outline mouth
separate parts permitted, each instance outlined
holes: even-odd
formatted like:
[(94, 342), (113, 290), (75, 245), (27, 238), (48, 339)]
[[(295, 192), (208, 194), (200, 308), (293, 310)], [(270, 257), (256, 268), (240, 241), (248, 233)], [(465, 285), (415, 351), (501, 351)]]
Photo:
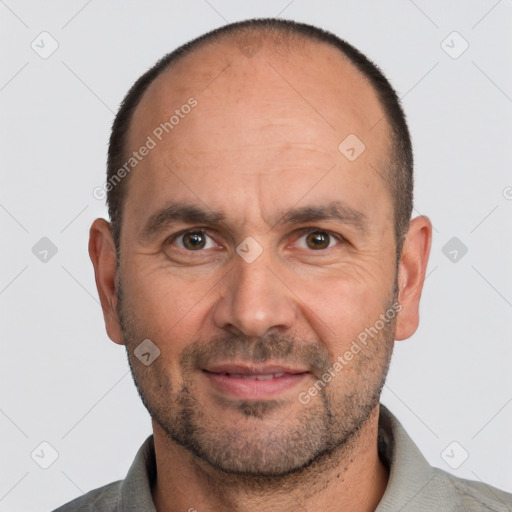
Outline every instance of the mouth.
[(255, 399), (260, 400), (277, 398), (284, 393), (298, 385), (311, 372), (302, 368), (296, 368), (280, 365), (271, 365), (259, 366), (249, 365), (225, 364), (223, 365), (213, 365), (203, 369), (202, 373), (215, 390), (225, 396), (241, 399)]
[(274, 373), (268, 374), (251, 374), (229, 373), (221, 373), (209, 372), (219, 375), (223, 375), (228, 376), (232, 378), (249, 379), (257, 380), (261, 381), (262, 380), (268, 380), (274, 378), (279, 378), (285, 375), (285, 372)]

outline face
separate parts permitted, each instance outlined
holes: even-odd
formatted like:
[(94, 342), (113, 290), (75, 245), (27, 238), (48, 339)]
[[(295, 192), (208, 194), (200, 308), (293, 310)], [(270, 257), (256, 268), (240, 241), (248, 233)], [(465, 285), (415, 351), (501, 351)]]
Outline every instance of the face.
[[(156, 144), (129, 177), (123, 213), (117, 308), (122, 336), (114, 341), (125, 343), (134, 379), (157, 430), (207, 463), (231, 473), (271, 476), (292, 473), (348, 443), (362, 427), (378, 403), (392, 351), (397, 313), (393, 202), (381, 176), (388, 156), (387, 125), (383, 121), (371, 129), (383, 114), (374, 93), (354, 69), (332, 49), (315, 44), (308, 51), (279, 57), (263, 50), (248, 58), (234, 45), (225, 43), (187, 57), (153, 83), (136, 111), (129, 136), (129, 147), (135, 150), (152, 137)], [(365, 150), (352, 162), (337, 147), (352, 133), (365, 143)], [(157, 347), (161, 353), (149, 366), (142, 363), (133, 352), (145, 338)], [(159, 140), (154, 130), (178, 108), (180, 120)], [(197, 102), (193, 109), (182, 108), (192, 98)]]

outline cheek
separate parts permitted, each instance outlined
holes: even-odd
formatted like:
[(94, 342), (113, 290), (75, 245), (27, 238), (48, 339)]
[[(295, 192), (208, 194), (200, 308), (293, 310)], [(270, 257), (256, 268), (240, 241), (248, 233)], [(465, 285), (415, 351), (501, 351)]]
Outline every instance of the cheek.
[(350, 264), (323, 275), (317, 275), (313, 278), (300, 280), (296, 280), (294, 289), (301, 300), (302, 314), (324, 342), (332, 353), (337, 355), (344, 352), (353, 339), (366, 328), (371, 326), (387, 308), (391, 299), (393, 279), (383, 271), (379, 264)]
[(203, 322), (206, 309), (214, 291), (214, 287), (208, 279), (192, 281), (181, 279), (167, 270), (154, 266), (143, 268), (135, 267), (123, 269), (123, 302), (137, 327), (138, 334), (155, 341), (166, 358), (170, 360), (177, 359), (189, 340), (193, 339), (197, 336), (199, 327)]

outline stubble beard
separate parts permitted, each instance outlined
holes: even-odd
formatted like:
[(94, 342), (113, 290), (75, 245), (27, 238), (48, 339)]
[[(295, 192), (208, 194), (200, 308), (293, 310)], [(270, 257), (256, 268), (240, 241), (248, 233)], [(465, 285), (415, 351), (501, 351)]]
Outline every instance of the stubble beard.
[[(262, 486), (294, 480), (307, 473), (308, 468), (335, 464), (349, 454), (361, 431), (378, 405), (389, 367), (393, 348), (396, 317), (388, 323), (354, 357), (349, 371), (345, 368), (328, 383), (319, 389), (317, 394), (308, 404), (302, 405), (297, 398), (290, 410), (290, 403), (279, 400), (262, 401), (226, 400), (219, 399), (216, 405), (225, 408), (231, 418), (235, 412), (239, 419), (229, 422), (212, 413), (199, 401), (196, 387), (197, 365), (201, 361), (220, 354), (227, 360), (233, 360), (235, 356), (245, 361), (259, 363), (271, 359), (313, 365), (322, 373), (335, 364), (321, 344), (302, 343), (295, 338), (272, 335), (256, 341), (230, 335), (206, 342), (195, 340), (186, 346), (180, 361), (183, 383), (179, 389), (173, 389), (171, 379), (162, 356), (146, 368), (135, 356), (133, 350), (146, 336), (142, 335), (132, 311), (125, 311), (120, 285), (118, 291), (118, 310), (129, 363), (137, 390), (152, 419), (160, 426), (170, 441), (181, 446), (213, 468), (241, 483)], [(312, 378), (308, 388), (316, 382)], [(389, 306), (395, 302), (396, 293)]]

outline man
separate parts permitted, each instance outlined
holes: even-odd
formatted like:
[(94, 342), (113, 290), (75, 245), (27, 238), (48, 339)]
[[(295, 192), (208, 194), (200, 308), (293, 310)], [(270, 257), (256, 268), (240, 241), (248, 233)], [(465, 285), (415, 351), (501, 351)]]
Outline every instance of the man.
[(380, 71), (352, 46), (315, 27), (278, 20), (254, 20), (226, 26), (196, 39), (164, 58), (137, 81), (126, 97), (115, 120), (110, 141), (107, 184), (110, 224), (98, 218), (91, 227), (89, 248), (109, 338), (125, 346), (135, 383), (152, 419), (153, 435), (143, 444), (125, 480), (110, 484), (57, 509), (61, 512), (78, 510), (125, 511), (353, 511), (512, 510), (512, 496), (486, 485), (462, 480), (429, 466), (397, 420), (379, 401), (395, 341), (409, 338), (419, 325), (418, 309), (433, 233), (428, 217), (412, 218), (412, 153), (407, 124), (395, 93)]

